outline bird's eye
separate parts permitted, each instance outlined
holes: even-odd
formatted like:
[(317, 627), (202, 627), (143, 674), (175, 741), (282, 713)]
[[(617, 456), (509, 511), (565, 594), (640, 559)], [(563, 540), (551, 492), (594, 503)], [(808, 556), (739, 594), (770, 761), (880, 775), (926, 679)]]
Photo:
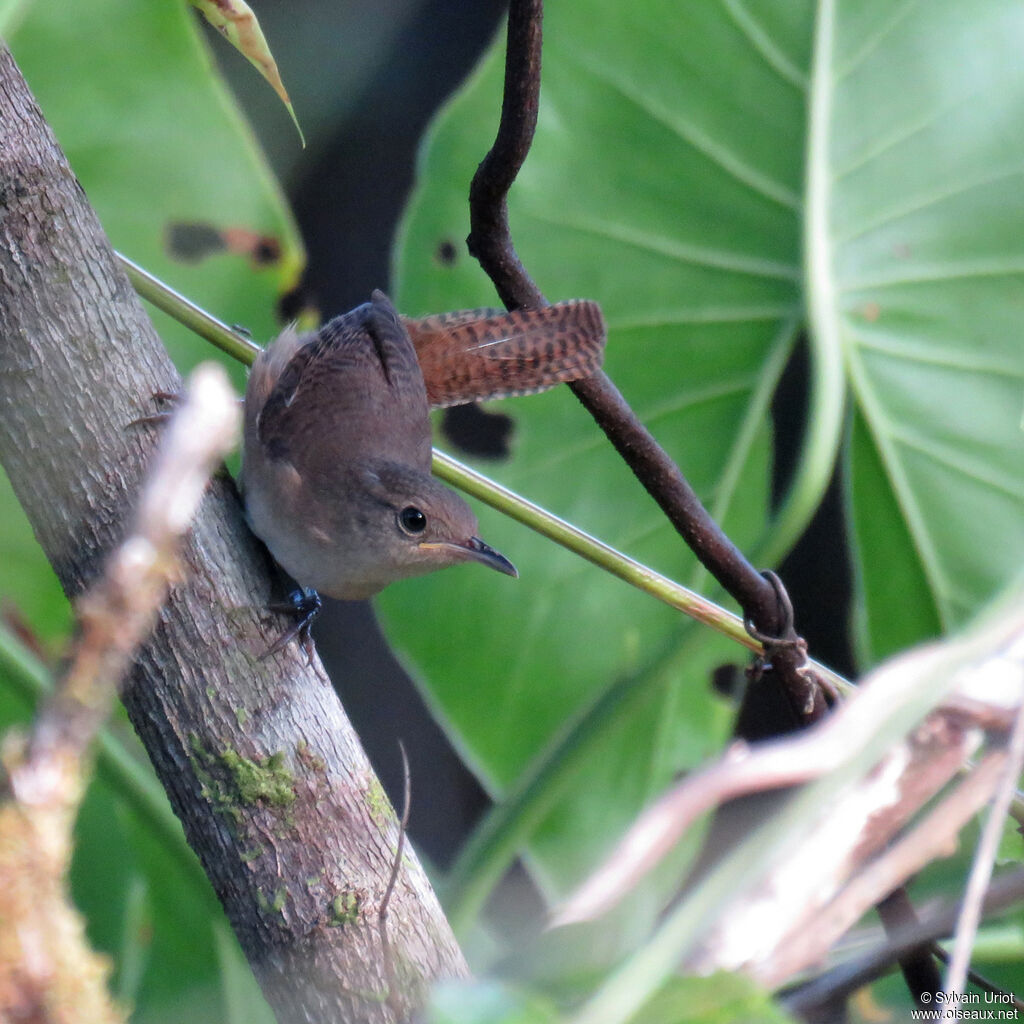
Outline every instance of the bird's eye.
[(410, 534), (419, 534), (423, 532), (427, 525), (427, 520), (425, 515), (420, 509), (413, 506), (407, 506), (400, 511), (399, 516), (399, 521), (403, 530)]

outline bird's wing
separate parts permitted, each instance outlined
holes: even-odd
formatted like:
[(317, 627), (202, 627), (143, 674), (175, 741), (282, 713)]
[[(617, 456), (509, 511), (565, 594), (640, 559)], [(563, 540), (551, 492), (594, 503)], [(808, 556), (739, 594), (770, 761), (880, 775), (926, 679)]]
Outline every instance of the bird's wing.
[[(375, 292), (372, 301), (336, 318), (296, 340), (283, 337), (273, 345), (286, 344), (282, 355), (267, 354), (259, 384), (266, 397), (258, 414), (258, 438), (272, 458), (287, 458), (298, 468), (313, 472), (333, 471), (332, 465), (370, 456), (390, 458), (416, 466), (429, 465), (430, 442), (428, 412), (422, 377), (411, 343), (392, 305), (382, 293)], [(265, 378), (275, 370), (278, 375), (269, 388)]]
[(599, 304), (585, 300), (571, 300), (538, 309), (506, 312), (489, 309), (461, 311), (418, 319), (401, 318), (418, 357), (430, 406), (438, 407), (539, 392), (561, 382), (579, 379), (594, 374), (602, 364), (606, 332)]

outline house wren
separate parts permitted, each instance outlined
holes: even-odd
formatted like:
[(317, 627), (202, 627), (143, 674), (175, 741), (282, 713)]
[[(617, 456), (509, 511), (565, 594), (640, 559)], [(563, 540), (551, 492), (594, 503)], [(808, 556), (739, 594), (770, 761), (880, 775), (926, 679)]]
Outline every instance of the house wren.
[(600, 366), (605, 336), (600, 310), (596, 303), (577, 301), (524, 312), (467, 311), (414, 320), (400, 317), (384, 293), (376, 290), (369, 302), (302, 336), (288, 328), (256, 358), (247, 385), (242, 479), (248, 522), (283, 568), (305, 587), (343, 600), (368, 598), (393, 581), (470, 560), (515, 577), (513, 564), (477, 537), (477, 519), (465, 501), (431, 475), (430, 407), (535, 392), (560, 382), (590, 375)]

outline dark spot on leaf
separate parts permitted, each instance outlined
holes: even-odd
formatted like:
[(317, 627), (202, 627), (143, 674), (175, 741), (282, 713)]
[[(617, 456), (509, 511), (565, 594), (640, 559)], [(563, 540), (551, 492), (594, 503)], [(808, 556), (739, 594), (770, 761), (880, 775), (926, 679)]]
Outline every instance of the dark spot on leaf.
[(457, 247), (453, 241), (449, 239), (443, 239), (438, 244), (435, 253), (436, 259), (442, 266), (449, 267), (454, 266), (457, 261), (458, 253)]
[(745, 677), (739, 665), (732, 663), (725, 663), (716, 667), (711, 671), (710, 678), (712, 690), (720, 696), (733, 700), (738, 701), (744, 687)]
[(288, 323), (296, 320), (319, 319), (319, 312), (317, 304), (306, 286), (302, 283), (284, 293), (279, 297), (277, 305), (277, 313), (279, 320), (283, 323)]
[(226, 247), (222, 232), (211, 224), (195, 222), (178, 222), (169, 224), (166, 234), (166, 244), (169, 254), (174, 258), (187, 262), (198, 262), (211, 254), (223, 251)]
[(464, 454), (485, 458), (498, 459), (507, 458), (510, 453), (510, 441), (514, 426), (514, 420), (506, 414), (489, 412), (474, 404), (446, 408), (442, 421), (442, 430), (447, 439)]
[(224, 230), (223, 235), (226, 246), (231, 251), (248, 257), (255, 266), (260, 267), (275, 264), (281, 257), (281, 246), (279, 240), (273, 236), (260, 234), (243, 227), (231, 227)]
[(254, 247), (252, 253), (252, 258), (257, 265), (267, 265), (275, 263), (280, 259), (281, 253), (281, 248), (278, 240), (269, 236), (263, 236), (258, 241)]
[(257, 267), (270, 265), (279, 261), (281, 256), (281, 244), (275, 236), (263, 235), (243, 227), (221, 228), (213, 224), (204, 222), (176, 222), (168, 225), (166, 235), (168, 252), (174, 258), (187, 262), (198, 262), (210, 255), (227, 251), (245, 256)]

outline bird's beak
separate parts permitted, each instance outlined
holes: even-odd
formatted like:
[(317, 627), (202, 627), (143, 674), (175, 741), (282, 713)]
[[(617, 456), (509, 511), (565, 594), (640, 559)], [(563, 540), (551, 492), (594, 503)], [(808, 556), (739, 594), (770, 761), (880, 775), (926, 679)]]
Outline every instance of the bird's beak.
[(421, 549), (444, 549), (457, 554), (464, 558), (473, 560), (507, 575), (517, 578), (519, 574), (514, 565), (504, 556), (477, 537), (470, 537), (466, 542), (424, 542), (419, 545)]

